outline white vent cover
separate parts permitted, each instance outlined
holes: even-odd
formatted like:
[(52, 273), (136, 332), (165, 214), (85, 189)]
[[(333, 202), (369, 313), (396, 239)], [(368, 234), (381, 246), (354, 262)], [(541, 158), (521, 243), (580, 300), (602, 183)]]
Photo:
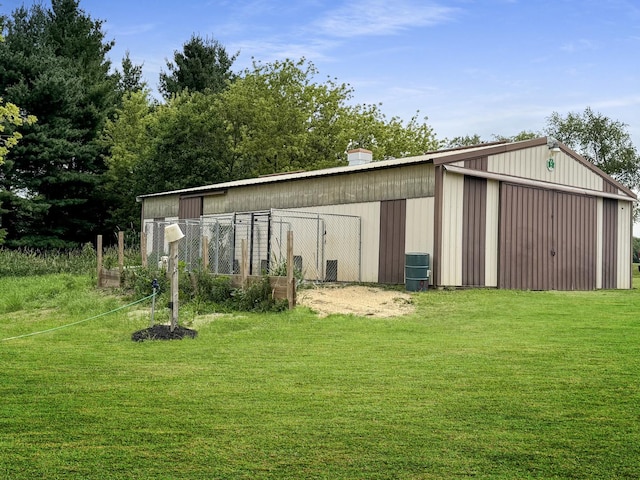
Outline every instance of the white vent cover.
[(372, 161), (372, 151), (361, 148), (350, 150), (347, 152), (348, 160), (348, 165), (351, 166), (367, 164)]

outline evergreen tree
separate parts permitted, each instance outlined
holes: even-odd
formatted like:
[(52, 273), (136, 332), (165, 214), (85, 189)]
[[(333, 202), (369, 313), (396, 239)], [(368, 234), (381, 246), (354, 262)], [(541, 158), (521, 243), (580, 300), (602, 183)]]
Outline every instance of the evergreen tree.
[(174, 51), (174, 63), (167, 62), (168, 72), (160, 73), (160, 91), (165, 98), (169, 98), (173, 95), (184, 91), (218, 93), (226, 89), (227, 85), (234, 77), (231, 68), (238, 54), (230, 56), (223, 45), (216, 40), (193, 35), (190, 40), (183, 45), (183, 51)]
[(50, 11), (38, 4), (28, 9), (23, 7), (15, 10), (5, 26), (5, 41), (0, 46), (0, 95), (38, 117), (38, 122), (22, 128), (23, 141), (11, 151), (0, 171), (0, 199), (5, 210), (2, 223), (7, 232), (7, 242), (10, 246), (53, 247), (68, 247), (93, 239), (106, 214), (101, 193), (102, 175), (106, 169), (103, 158), (103, 145), (97, 140), (117, 99), (117, 76), (109, 72), (110, 64), (106, 56), (113, 44), (104, 40), (102, 22), (93, 20), (79, 8), (78, 0), (53, 0)]

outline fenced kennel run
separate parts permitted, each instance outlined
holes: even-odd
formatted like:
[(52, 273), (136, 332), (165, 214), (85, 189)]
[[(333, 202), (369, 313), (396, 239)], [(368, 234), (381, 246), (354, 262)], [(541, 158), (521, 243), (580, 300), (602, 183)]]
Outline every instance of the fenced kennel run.
[(188, 271), (204, 269), (214, 274), (240, 274), (241, 245), (244, 239), (247, 245), (249, 275), (284, 275), (286, 271), (287, 247), (287, 232), (294, 231), (294, 271), (298, 279), (315, 282), (357, 282), (361, 280), (361, 219), (355, 216), (272, 209), (263, 211), (202, 216), (198, 219), (182, 219), (146, 220), (144, 226), (146, 257), (149, 265), (162, 265), (168, 255), (168, 244), (164, 237), (165, 226), (177, 223), (186, 236), (179, 244), (179, 260)]

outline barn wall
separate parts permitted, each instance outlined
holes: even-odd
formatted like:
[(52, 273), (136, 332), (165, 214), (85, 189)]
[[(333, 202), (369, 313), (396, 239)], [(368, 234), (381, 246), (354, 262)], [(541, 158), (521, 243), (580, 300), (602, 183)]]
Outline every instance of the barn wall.
[(443, 178), (442, 212), (441, 237), (440, 262), (439, 272), (440, 271), (439, 285), (446, 286), (462, 286), (462, 244), (463, 238), (464, 176), (444, 171)]
[(336, 205), (433, 196), (435, 185), (434, 168), (433, 164), (418, 164), (385, 169), (356, 172), (349, 174), (307, 178), (290, 181), (250, 185), (232, 188), (222, 195), (204, 196), (204, 214), (256, 211), (274, 208), (283, 209), (306, 208), (324, 205)]
[(369, 202), (367, 203), (358, 203), (342, 205), (331, 205), (312, 207), (294, 210), (318, 213), (322, 213), (357, 216), (361, 218), (361, 282), (377, 282), (378, 274), (379, 238), (380, 224), (380, 202)]
[(174, 217), (178, 217), (180, 196), (176, 194), (177, 195), (165, 195), (163, 196), (144, 198), (144, 208), (143, 210), (145, 219), (161, 218)]
[(589, 189), (602, 192), (604, 186), (603, 178), (579, 162), (563, 152), (557, 153), (555, 157), (555, 169), (550, 172), (547, 168), (547, 161), (550, 156), (548, 146), (540, 146), (527, 149), (512, 151), (490, 156), (488, 160), (488, 172), (497, 173), (554, 183)]
[(498, 234), (499, 230), (499, 189), (500, 185), (498, 181), (488, 180), (487, 185), (486, 218), (486, 238), (485, 242), (486, 246), (485, 267), (485, 286), (490, 287), (497, 287), (498, 283), (498, 259), (499, 252), (498, 250), (499, 238)]
[(631, 288), (631, 268), (632, 264), (631, 245), (632, 206), (631, 202), (618, 201), (618, 217), (617, 248), (618, 255), (617, 262), (617, 289), (627, 289)]

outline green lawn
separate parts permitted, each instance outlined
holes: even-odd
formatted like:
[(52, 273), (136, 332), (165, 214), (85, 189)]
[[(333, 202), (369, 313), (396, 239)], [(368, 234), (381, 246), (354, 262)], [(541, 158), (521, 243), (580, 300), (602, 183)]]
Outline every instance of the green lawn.
[[(225, 316), (196, 327), (200, 334), (195, 340), (135, 343), (129, 340), (132, 332), (148, 325), (148, 316), (132, 317), (122, 312), (51, 333), (0, 342), (0, 479), (169, 479), (260, 478), (325, 479), (556, 478), (640, 478), (640, 294), (638, 290), (569, 293), (470, 290), (466, 291), (431, 291), (414, 296), (415, 315), (387, 320), (336, 315), (321, 319), (304, 309), (278, 314)], [(0, 339), (74, 322), (122, 304), (93, 290), (87, 278), (64, 275), (0, 280)]]

